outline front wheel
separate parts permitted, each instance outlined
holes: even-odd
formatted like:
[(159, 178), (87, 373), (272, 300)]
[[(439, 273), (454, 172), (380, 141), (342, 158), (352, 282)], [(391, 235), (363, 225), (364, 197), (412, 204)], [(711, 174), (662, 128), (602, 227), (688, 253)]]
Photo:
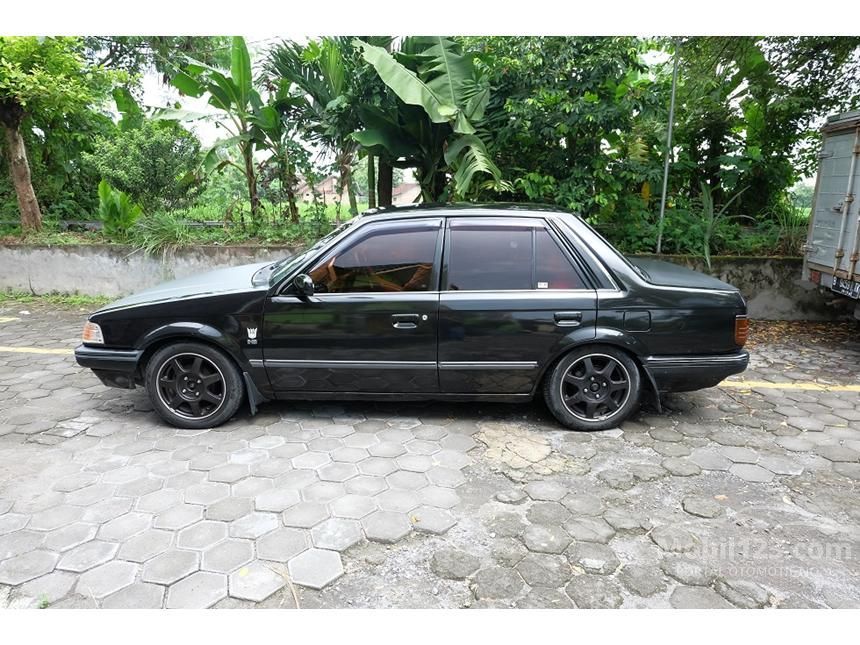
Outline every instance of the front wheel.
[(581, 431), (602, 430), (616, 427), (633, 413), (638, 405), (641, 392), (641, 379), (638, 366), (627, 354), (612, 347), (595, 345), (580, 348), (562, 357), (545, 380), (544, 397), (551, 412), (566, 427)]
[(236, 413), (244, 397), (244, 388), (241, 375), (231, 359), (220, 351), (207, 345), (193, 342), (178, 342), (166, 346), (156, 351), (147, 364), (145, 378), (146, 388), (155, 410), (167, 423), (181, 428), (196, 429), (211, 428), (223, 424)]

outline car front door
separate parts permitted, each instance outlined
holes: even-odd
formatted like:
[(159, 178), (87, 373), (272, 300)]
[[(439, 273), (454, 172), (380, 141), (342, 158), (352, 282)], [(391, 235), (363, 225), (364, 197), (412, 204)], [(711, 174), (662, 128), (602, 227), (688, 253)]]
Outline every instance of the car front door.
[(306, 270), (314, 284), (314, 294), (302, 297), (291, 284), (267, 300), (262, 333), (264, 364), (275, 393), (326, 392), (433, 393), (439, 390), (437, 367), (438, 270), (442, 239), (442, 217), (372, 222), (361, 226)]
[(452, 218), (447, 224), (439, 320), (439, 372), (441, 391), (447, 393), (493, 394), (525, 394), (531, 392), (543, 368), (567, 345), (593, 338), (595, 334), (596, 292), (588, 286), (574, 265), (576, 260), (539, 218)]

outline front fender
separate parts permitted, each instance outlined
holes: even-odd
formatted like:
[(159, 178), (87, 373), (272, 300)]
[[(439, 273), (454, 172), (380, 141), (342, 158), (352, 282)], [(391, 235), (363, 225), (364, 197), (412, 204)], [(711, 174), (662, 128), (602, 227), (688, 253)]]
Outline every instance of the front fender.
[(136, 347), (146, 352), (155, 345), (171, 339), (182, 340), (198, 340), (215, 345), (228, 353), (238, 364), (242, 371), (249, 371), (251, 366), (236, 338), (210, 325), (193, 322), (172, 322), (149, 331), (136, 343)]

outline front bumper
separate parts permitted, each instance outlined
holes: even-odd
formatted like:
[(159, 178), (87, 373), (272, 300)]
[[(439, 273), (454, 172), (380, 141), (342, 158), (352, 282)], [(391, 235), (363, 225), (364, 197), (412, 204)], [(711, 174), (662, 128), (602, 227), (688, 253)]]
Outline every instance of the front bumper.
[(743, 372), (747, 368), (750, 354), (744, 350), (735, 354), (706, 356), (656, 356), (646, 357), (643, 361), (643, 366), (651, 376), (659, 392), (677, 392), (692, 391), (715, 386), (729, 376)]
[(121, 350), (88, 346), (81, 344), (75, 350), (75, 358), (77, 363), (83, 367), (90, 368), (99, 379), (107, 386), (131, 389), (135, 387), (135, 379), (142, 350)]

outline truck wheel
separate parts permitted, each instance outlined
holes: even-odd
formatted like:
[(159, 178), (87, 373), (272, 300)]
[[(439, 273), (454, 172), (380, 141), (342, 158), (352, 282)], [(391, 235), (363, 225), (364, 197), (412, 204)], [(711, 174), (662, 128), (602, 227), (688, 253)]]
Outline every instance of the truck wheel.
[(230, 358), (222, 352), (207, 345), (193, 342), (177, 342), (157, 350), (146, 366), (145, 383), (149, 396), (156, 411), (167, 423), (180, 428), (197, 429), (211, 428), (223, 424), (234, 415), (244, 399), (244, 387), (240, 373)]
[(577, 349), (562, 357), (545, 380), (544, 387), (544, 397), (549, 408), (558, 421), (570, 429), (583, 431), (602, 430), (616, 427), (633, 413), (638, 406), (641, 390), (641, 377), (637, 365), (626, 353), (609, 346), (594, 345)]

